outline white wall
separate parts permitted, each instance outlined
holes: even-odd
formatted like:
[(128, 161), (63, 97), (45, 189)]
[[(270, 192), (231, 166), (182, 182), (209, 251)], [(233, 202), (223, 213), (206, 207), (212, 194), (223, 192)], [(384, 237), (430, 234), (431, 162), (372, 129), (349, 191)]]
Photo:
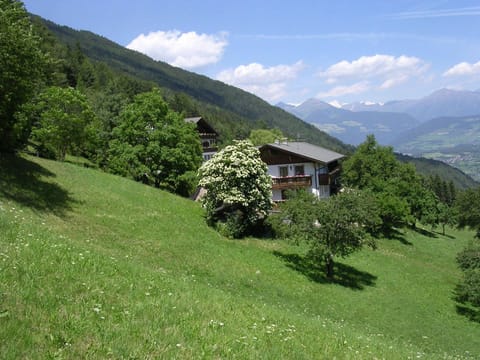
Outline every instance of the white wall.
[[(316, 179), (315, 168), (314, 163), (311, 162), (307, 163), (300, 163), (284, 165), (268, 165), (268, 174), (273, 177), (280, 177), (280, 167), (284, 166), (288, 166), (288, 176), (295, 176), (295, 165), (303, 165), (304, 169), (305, 175), (312, 175), (312, 185), (307, 190), (320, 198), (326, 198), (330, 196), (330, 186), (318, 186), (318, 191), (315, 187), (318, 182), (318, 179)], [(273, 189), (272, 192), (272, 198), (274, 201), (278, 201), (282, 200), (281, 191), (280, 189)], [(317, 174), (323, 174), (328, 173), (328, 169), (325, 165), (325, 167), (317, 168)]]
[(295, 174), (295, 166), (299, 166), (303, 165), (304, 169), (305, 175), (310, 175), (314, 176), (315, 175), (315, 171), (314, 164), (310, 162), (311, 163), (300, 163), (284, 165), (268, 165), (268, 174), (273, 177), (280, 177), (280, 167), (287, 166), (288, 168), (288, 176), (294, 176)]

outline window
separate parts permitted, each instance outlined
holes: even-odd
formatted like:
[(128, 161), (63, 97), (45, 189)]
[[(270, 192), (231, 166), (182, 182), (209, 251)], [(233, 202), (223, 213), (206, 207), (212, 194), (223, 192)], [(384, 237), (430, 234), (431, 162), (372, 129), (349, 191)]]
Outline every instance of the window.
[(304, 166), (305, 165), (296, 165), (295, 168), (295, 174), (296, 176), (301, 175), (305, 175)]
[(282, 177), (287, 177), (288, 175), (288, 167), (286, 166), (280, 166), (279, 169), (279, 176)]
[(319, 174), (318, 177), (319, 185), (323, 186), (326, 185), (330, 185), (330, 178), (328, 174)]

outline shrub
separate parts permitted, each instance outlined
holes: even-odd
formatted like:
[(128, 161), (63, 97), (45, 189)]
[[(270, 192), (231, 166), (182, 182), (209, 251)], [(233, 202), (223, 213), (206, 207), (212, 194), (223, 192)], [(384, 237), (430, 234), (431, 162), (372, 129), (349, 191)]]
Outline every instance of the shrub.
[(480, 269), (480, 244), (476, 243), (472, 243), (457, 255), (456, 259), (458, 263), (460, 268), (464, 271), (476, 269)]

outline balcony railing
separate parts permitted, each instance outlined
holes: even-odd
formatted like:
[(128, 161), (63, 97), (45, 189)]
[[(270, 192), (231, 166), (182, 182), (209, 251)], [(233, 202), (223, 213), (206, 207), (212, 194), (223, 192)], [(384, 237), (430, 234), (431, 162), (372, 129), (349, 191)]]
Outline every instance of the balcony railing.
[(278, 177), (272, 177), (272, 189), (289, 189), (303, 187), (310, 187), (312, 184), (312, 175), (296, 175), (298, 176)]

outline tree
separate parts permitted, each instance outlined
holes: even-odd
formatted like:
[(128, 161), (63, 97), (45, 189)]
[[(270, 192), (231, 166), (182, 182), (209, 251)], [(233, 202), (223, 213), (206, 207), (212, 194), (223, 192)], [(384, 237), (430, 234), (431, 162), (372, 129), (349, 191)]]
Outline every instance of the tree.
[(250, 131), (249, 139), (252, 143), (253, 145), (258, 146), (266, 144), (272, 143), (276, 140), (279, 140), (285, 137), (283, 135), (280, 129), (255, 129)]
[(196, 184), (195, 174), (202, 161), (202, 150), (199, 137), (193, 124), (186, 123), (181, 115), (169, 109), (157, 88), (151, 91), (137, 95), (132, 103), (126, 106), (120, 114), (118, 126), (113, 130), (113, 138), (110, 142), (108, 161), (108, 167), (114, 173), (125, 176), (186, 196), (190, 195)]
[(203, 203), (206, 210), (207, 220), (210, 225), (225, 224), (227, 235), (233, 237), (240, 237), (249, 232), (258, 221), (266, 217), (272, 205), (271, 179), (267, 172), (267, 165), (261, 160), (259, 151), (248, 141), (235, 141), (233, 145), (229, 145), (216, 154), (213, 158), (203, 164), (199, 171), (199, 185), (207, 190)]
[(303, 190), (296, 193), (290, 193), (290, 197), (281, 207), (280, 221), (275, 225), (280, 228), (280, 233), (298, 241), (307, 241), (310, 246), (308, 255), (312, 260), (325, 264), (325, 271), (328, 278), (333, 278), (334, 272), (334, 257), (345, 257), (367, 245), (374, 247), (375, 243), (371, 234), (375, 232), (381, 221), (379, 217), (378, 210), (375, 199), (369, 193), (356, 190), (349, 190), (326, 199), (321, 200)]
[(456, 259), (459, 266), (463, 273), (463, 281), (456, 286), (455, 295), (456, 300), (464, 304), (469, 305), (473, 308), (474, 319), (480, 322), (480, 243), (478, 241), (472, 242), (463, 250), (458, 254)]
[(476, 231), (476, 236), (480, 238), (480, 186), (475, 189), (469, 189), (461, 193), (457, 194), (455, 205), (456, 211), (458, 215), (457, 221), (460, 228), (470, 227), (472, 229)]
[(17, 113), (35, 92), (42, 81), (44, 68), (47, 62), (47, 57), (40, 51), (40, 39), (35, 35), (27, 13), (22, 3), (16, 0), (0, 0), (0, 133), (0, 151), (13, 151), (22, 147), (28, 138), (31, 126), (26, 117), (17, 117)]
[(434, 211), (436, 202), (433, 192), (425, 187), (423, 179), (417, 174), (413, 165), (400, 163), (396, 158), (391, 147), (380, 146), (373, 135), (369, 135), (364, 143), (359, 146), (354, 154), (343, 163), (342, 183), (347, 187), (370, 191), (375, 194), (380, 207), (383, 224), (383, 231), (388, 232), (395, 226), (415, 225), (416, 220), (431, 218), (426, 216)]
[(442, 229), (442, 234), (445, 235), (445, 230), (446, 226), (455, 226), (456, 224), (456, 218), (455, 209), (452, 207), (445, 204), (441, 202), (437, 203), (436, 221), (431, 225), (437, 225), (437, 224), (441, 225)]
[(55, 158), (59, 160), (64, 160), (67, 152), (75, 153), (79, 154), (85, 146), (89, 135), (94, 133), (90, 127), (95, 119), (95, 116), (85, 96), (75, 89), (71, 88), (50, 87), (40, 94), (33, 104), (29, 116), (36, 120), (32, 132), (32, 139), (41, 155)]
[(392, 147), (380, 146), (376, 141), (374, 135), (368, 135), (365, 141), (359, 145), (355, 153), (346, 160), (343, 164), (342, 182), (347, 186), (361, 189), (368, 188), (381, 188), (384, 182), (394, 177), (400, 164), (395, 158)]

